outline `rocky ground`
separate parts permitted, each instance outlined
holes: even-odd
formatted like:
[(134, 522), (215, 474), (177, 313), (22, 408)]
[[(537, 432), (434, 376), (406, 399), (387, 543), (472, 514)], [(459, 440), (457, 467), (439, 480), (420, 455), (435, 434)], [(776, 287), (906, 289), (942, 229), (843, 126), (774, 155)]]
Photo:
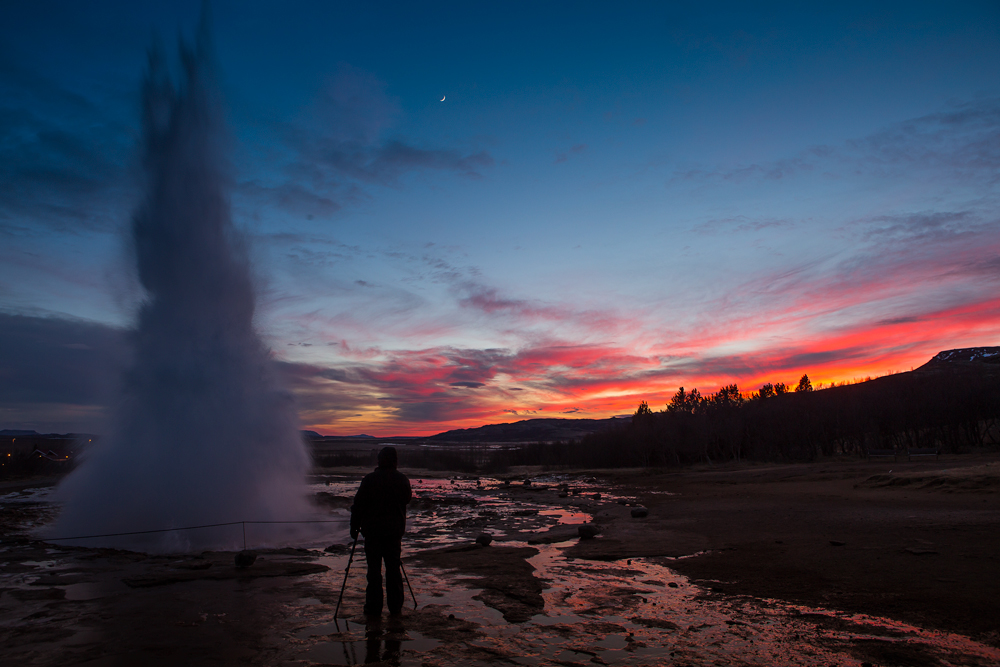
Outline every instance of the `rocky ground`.
[(738, 467), (649, 476), (626, 475), (625, 480), (651, 512), (642, 525), (624, 520), (624, 508), (605, 508), (597, 513), (594, 520), (608, 527), (602, 540), (582, 542), (567, 553), (583, 558), (605, 558), (675, 556), (703, 551), (702, 555), (669, 563), (671, 568), (724, 593), (778, 599), (894, 618), (924, 626), (965, 634), (1000, 646), (1000, 456), (968, 456), (910, 463), (841, 461), (815, 464)]
[[(252, 665), (358, 664), (365, 662), (401, 665), (770, 664), (999, 665), (1000, 456), (967, 456), (920, 463), (841, 461), (796, 465), (733, 465), (680, 472), (578, 471), (557, 475), (524, 469), (505, 480), (431, 477), (424, 471), (409, 471), (417, 493), (411, 510), (405, 562), (420, 608), (408, 606), (402, 618), (373, 621), (359, 615), (363, 599), (363, 547), (358, 548), (338, 619), (333, 617), (349, 553), (345, 538), (322, 548), (258, 549), (258, 562), (242, 571), (233, 565), (234, 553), (157, 555), (46, 544), (30, 538), (31, 529), (51, 519), (55, 510), (29, 482), (0, 490), (0, 663), (23, 665), (245, 664)], [(332, 515), (341, 514), (362, 471), (318, 471), (317, 505)], [(597, 537), (579, 539), (579, 524), (593, 525)], [(484, 531), (494, 536), (491, 546), (478, 546), (474, 539)]]

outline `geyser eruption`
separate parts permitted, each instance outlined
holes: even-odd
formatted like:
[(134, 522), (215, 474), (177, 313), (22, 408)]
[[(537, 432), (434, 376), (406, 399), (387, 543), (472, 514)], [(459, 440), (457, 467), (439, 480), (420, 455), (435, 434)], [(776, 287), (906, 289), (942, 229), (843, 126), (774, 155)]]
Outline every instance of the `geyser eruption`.
[[(208, 64), (206, 32), (202, 30), (193, 49), (181, 46), (182, 82), (175, 88), (161, 58), (153, 52), (142, 92), (146, 198), (134, 213), (130, 235), (145, 296), (133, 336), (134, 356), (110, 430), (57, 490), (64, 509), (50, 535), (91, 535), (230, 522), (302, 519), (309, 513), (304, 482), (310, 459), (301, 438), (290, 393), (280, 387), (269, 351), (253, 328), (255, 296), (246, 250), (232, 224), (226, 195), (228, 183), (221, 112)], [(159, 533), (152, 536), (81, 541), (86, 545), (104, 544), (161, 551), (242, 546), (240, 527)]]

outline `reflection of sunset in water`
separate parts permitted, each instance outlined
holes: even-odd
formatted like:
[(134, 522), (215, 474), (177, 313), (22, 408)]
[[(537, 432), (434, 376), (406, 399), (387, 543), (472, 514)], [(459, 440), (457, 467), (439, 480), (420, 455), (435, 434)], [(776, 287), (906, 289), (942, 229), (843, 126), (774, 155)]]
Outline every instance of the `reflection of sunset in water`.
[[(423, 566), (419, 560), (406, 562), (421, 608), (394, 631), (380, 626), (375, 632), (398, 643), (399, 653), (391, 665), (492, 665), (500, 662), (523, 665), (611, 664), (616, 665), (860, 665), (867, 660), (856, 648), (904, 661), (914, 657), (928, 664), (993, 665), (1000, 659), (1000, 650), (959, 635), (927, 630), (892, 620), (793, 605), (777, 601), (719, 595), (694, 584), (670, 569), (670, 558), (636, 558), (605, 562), (569, 558), (564, 553), (577, 539), (549, 544), (530, 543), (539, 552), (527, 561), (535, 568), (534, 576), (544, 581), (544, 611), (519, 624), (506, 622), (502, 614), (479, 599), (479, 588), (455, 585), (463, 573)], [(552, 475), (532, 477), (531, 503), (516, 497), (524, 488), (522, 479), (509, 486), (494, 478), (413, 479), (416, 506), (410, 511), (404, 552), (467, 543), (481, 531), (492, 532), (498, 545), (526, 547), (530, 538), (559, 526), (588, 523), (593, 515), (581, 507), (561, 505), (566, 502), (591, 503), (595, 492), (615, 503), (621, 496), (599, 479)], [(304, 655), (331, 664), (362, 664), (363, 648), (371, 644), (371, 630), (360, 623), (339, 621), (339, 634), (327, 623), (301, 630), (303, 639), (326, 637)], [(435, 645), (421, 625), (421, 612), (437, 608), (472, 627), (460, 641)], [(345, 557), (330, 558), (329, 586), (336, 586)], [(363, 589), (363, 571), (353, 575), (347, 591)], [(329, 486), (347, 494), (356, 482), (345, 480)], [(565, 483), (579, 495), (561, 499), (558, 494)]]
[[(183, 632), (192, 647), (210, 637), (216, 655), (232, 650), (233, 639), (249, 628), (275, 663), (355, 665), (374, 660), (399, 666), (520, 665), (819, 665), (906, 664), (986, 666), (1000, 663), (1000, 650), (967, 637), (887, 619), (722, 593), (718, 591), (727, 581), (697, 585), (671, 569), (672, 558), (623, 558), (607, 561), (572, 558), (566, 554), (578, 542), (574, 526), (589, 522), (598, 508), (635, 502), (601, 478), (536, 474), (527, 487), (521, 477), (511, 485), (492, 477), (416, 478), (404, 545), (405, 567), (414, 588), (418, 610), (407, 591), (403, 617), (368, 623), (360, 613), (365, 582), (363, 559), (356, 555), (346, 586), (342, 619), (331, 618), (348, 558), (343, 540), (322, 553), (314, 547), (334, 541), (333, 534), (310, 549), (261, 550), (256, 572), (266, 565), (308, 563), (328, 566), (330, 570), (300, 577), (228, 578), (232, 554), (159, 556), (82, 549), (70, 550), (8, 542), (0, 553), (5, 588), (0, 604), (29, 630), (58, 613), (64, 633), (45, 640), (47, 654), (72, 661), (84, 651), (106, 652), (104, 616), (130, 628), (132, 649), (150, 651), (164, 641), (164, 632)], [(503, 550), (530, 548), (527, 563), (534, 571), (489, 582), (462, 569), (463, 561), (476, 553), (488, 560)], [(46, 491), (24, 491), (0, 496), (0, 509), (21, 513), (24, 527), (43, 523), (53, 510)], [(509, 622), (494, 601), (500, 596), (516, 602), (525, 582), (520, 575), (544, 586), (537, 604), (522, 616), (524, 622)], [(312, 489), (348, 505), (357, 487), (357, 476), (315, 476)], [(417, 555), (455, 549), (450, 566), (430, 566)], [(477, 547), (471, 542), (481, 531), (493, 534), (493, 546)]]

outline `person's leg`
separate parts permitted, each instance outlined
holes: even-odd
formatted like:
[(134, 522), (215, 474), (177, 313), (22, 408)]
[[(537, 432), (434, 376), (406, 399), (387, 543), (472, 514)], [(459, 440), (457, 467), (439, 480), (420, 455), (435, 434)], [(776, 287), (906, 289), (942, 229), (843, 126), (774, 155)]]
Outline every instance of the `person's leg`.
[(404, 590), (403, 578), (400, 567), (401, 545), (400, 540), (387, 540), (382, 551), (386, 567), (386, 600), (389, 612), (393, 614), (399, 614), (403, 606)]
[(367, 564), (367, 577), (366, 598), (364, 609), (365, 615), (377, 615), (381, 614), (383, 603), (381, 564), (383, 559), (382, 546), (379, 539), (365, 537), (365, 552)]

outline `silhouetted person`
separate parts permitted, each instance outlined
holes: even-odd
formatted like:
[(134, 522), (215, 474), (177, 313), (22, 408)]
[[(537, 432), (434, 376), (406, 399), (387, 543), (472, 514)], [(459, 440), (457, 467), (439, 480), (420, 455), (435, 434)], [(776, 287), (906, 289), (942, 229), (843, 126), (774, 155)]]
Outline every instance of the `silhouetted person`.
[(386, 569), (386, 601), (390, 614), (400, 614), (403, 603), (403, 580), (400, 568), (401, 540), (405, 530), (405, 513), (412, 494), (408, 478), (397, 470), (397, 453), (394, 447), (385, 447), (378, 453), (378, 468), (364, 477), (360, 485), (351, 509), (351, 538), (356, 540), (359, 532), (365, 536), (365, 552), (367, 564), (367, 583), (364, 613), (370, 616), (381, 615), (383, 600), (381, 567), (384, 560)]

